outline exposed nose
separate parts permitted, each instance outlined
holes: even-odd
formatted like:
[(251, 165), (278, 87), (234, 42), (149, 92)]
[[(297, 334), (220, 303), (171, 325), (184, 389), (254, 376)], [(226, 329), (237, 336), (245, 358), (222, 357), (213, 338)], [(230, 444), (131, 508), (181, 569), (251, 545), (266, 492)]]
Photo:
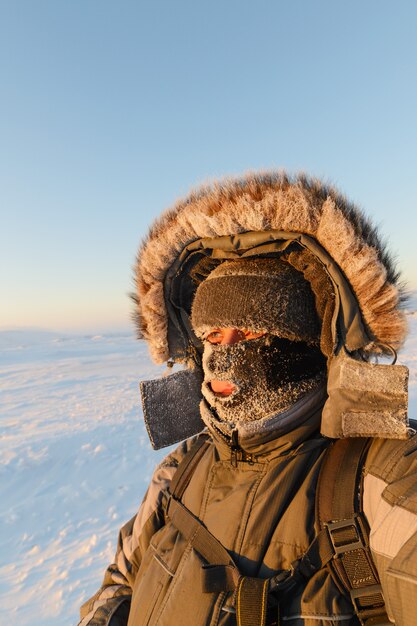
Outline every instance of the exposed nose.
[[(236, 390), (236, 386), (230, 381), (216, 380), (211, 380), (209, 384), (213, 392), (220, 396), (226, 397), (232, 394)], [(241, 330), (236, 328), (231, 327), (223, 330), (222, 338), (219, 345), (232, 345), (237, 343), (245, 338), (245, 334)]]
[(222, 339), (219, 345), (231, 345), (237, 343), (243, 339), (244, 339), (244, 333), (240, 329), (234, 328), (228, 328), (224, 330)]

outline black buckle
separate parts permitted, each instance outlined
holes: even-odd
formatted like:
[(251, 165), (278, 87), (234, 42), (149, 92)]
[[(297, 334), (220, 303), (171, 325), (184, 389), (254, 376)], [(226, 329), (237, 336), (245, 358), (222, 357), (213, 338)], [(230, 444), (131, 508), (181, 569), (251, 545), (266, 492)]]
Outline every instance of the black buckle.
[(299, 584), (302, 579), (297, 569), (299, 563), (298, 559), (291, 564), (290, 569), (286, 570), (282, 570), (277, 574), (270, 579), (270, 583), (269, 590), (272, 594), (287, 593), (295, 588)]
[[(366, 549), (367, 545), (361, 530), (357, 515), (355, 517), (348, 519), (326, 524), (331, 542), (336, 556), (352, 550), (361, 549)], [(353, 537), (348, 537), (344, 536), (348, 530), (353, 530)]]
[[(382, 616), (380, 617), (386, 616), (385, 602), (380, 584), (379, 584), (349, 590), (356, 614), (361, 622), (361, 624), (365, 624), (367, 619)], [(373, 603), (367, 602), (366, 599), (373, 596), (380, 596), (375, 598)]]

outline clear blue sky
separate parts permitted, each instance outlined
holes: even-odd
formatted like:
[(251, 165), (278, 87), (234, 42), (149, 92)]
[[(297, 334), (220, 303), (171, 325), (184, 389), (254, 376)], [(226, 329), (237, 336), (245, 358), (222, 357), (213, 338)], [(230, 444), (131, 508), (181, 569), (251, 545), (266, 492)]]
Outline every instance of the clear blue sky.
[(302, 169), (335, 183), (373, 217), (392, 244), (411, 287), (417, 289), (417, 190), (417, 2), (411, 1), (257, 0), (174, 1), (79, 0), (0, 0), (0, 271), (2, 297), (0, 327), (37, 326), (52, 329), (96, 329), (128, 327), (130, 310), (131, 269), (138, 244), (153, 218), (195, 184), (217, 176), (261, 168), (285, 167), (292, 171)]

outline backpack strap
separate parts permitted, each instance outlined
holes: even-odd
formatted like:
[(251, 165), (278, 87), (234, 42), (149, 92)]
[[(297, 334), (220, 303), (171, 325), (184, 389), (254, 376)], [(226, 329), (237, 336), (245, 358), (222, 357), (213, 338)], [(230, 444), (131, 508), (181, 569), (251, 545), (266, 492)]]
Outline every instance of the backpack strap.
[(190, 541), (193, 549), (197, 551), (206, 562), (202, 567), (201, 576), (202, 593), (217, 593), (230, 591), (234, 593), (236, 598), (236, 618), (237, 626), (265, 626), (267, 613), (267, 602), (269, 587), (269, 579), (261, 579), (241, 576), (239, 570), (226, 548), (212, 535), (201, 521), (196, 517), (182, 504), (181, 499), (199, 463), (210, 444), (209, 436), (204, 432), (193, 444), (188, 452), (181, 461), (171, 481), (168, 491), (168, 499), (165, 511), (166, 517), (186, 539)]
[(342, 593), (351, 599), (355, 612), (362, 626), (368, 626), (389, 623), (385, 608), (385, 604), (378, 574), (372, 558), (369, 543), (369, 527), (362, 509), (362, 468), (369, 445), (369, 440), (362, 438), (336, 440), (328, 449), (319, 476), (316, 497), (316, 521), (320, 529), (319, 537), (325, 531), (331, 541), (333, 556), (326, 564), (334, 581)]
[(181, 500), (185, 490), (189, 483), (193, 474), (202, 458), (210, 445), (210, 438), (208, 433), (202, 433), (192, 445), (179, 464), (172, 479), (168, 490), (170, 495), (174, 497), (178, 500)]
[(212, 581), (217, 578), (218, 570), (223, 572), (227, 585), (234, 589), (237, 583), (239, 576), (237, 569), (229, 553), (223, 546), (207, 529), (197, 517), (182, 504), (181, 499), (200, 461), (210, 445), (210, 437), (204, 432), (192, 445), (187, 453), (180, 462), (171, 482), (168, 492), (169, 497), (165, 510), (166, 517), (187, 540), (191, 541), (193, 546), (208, 563), (218, 566), (226, 566), (226, 573), (221, 569), (208, 571), (206, 578)]

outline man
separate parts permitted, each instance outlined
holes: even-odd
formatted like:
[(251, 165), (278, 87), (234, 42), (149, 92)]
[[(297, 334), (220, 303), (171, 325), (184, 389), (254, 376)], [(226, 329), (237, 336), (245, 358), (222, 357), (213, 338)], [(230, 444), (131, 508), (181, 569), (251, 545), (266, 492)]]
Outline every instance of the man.
[(148, 342), (155, 362), (184, 362), (189, 368), (142, 386), (145, 419), (154, 448), (184, 440), (156, 470), (138, 514), (122, 528), (114, 563), (108, 567), (101, 590), (83, 606), (81, 625), (218, 625), (259, 626), (278, 624), (317, 626), (365, 624), (415, 625), (417, 593), (417, 443), (407, 421), (407, 371), (403, 366), (373, 364), (374, 355), (395, 354), (407, 331), (401, 306), (404, 297), (394, 265), (373, 227), (357, 209), (333, 189), (303, 176), (292, 179), (280, 172), (219, 183), (194, 193), (159, 219), (140, 249), (137, 265), (136, 313), (139, 332)]

